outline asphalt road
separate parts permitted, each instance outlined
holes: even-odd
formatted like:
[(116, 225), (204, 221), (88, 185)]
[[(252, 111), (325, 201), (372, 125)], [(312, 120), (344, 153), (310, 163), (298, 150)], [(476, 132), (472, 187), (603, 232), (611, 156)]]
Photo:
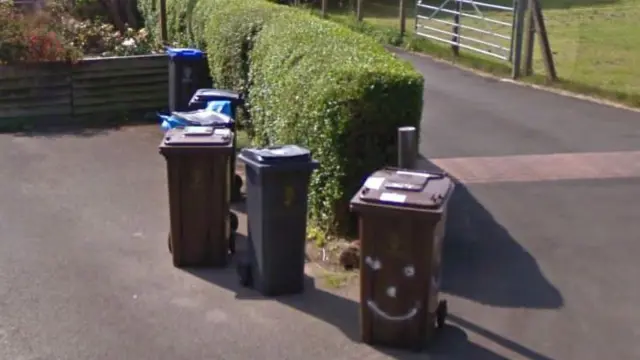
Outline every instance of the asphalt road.
[[(53, 133), (0, 136), (0, 359), (4, 360), (289, 359), (327, 360), (352, 359), (581, 359), (631, 359), (640, 357), (640, 314), (636, 309), (640, 296), (637, 284), (640, 223), (635, 199), (640, 195), (640, 177), (632, 174), (608, 179), (573, 179), (558, 181), (492, 181), (494, 173), (485, 174), (485, 181), (460, 184), (453, 199), (445, 252), (445, 290), (453, 315), (440, 342), (429, 355), (406, 354), (371, 348), (358, 343), (356, 302), (313, 286), (310, 281), (306, 295), (269, 301), (238, 288), (234, 271), (184, 271), (172, 267), (166, 245), (168, 217), (164, 161), (157, 151), (160, 133), (156, 126), (81, 133)], [(426, 76), (425, 104), (421, 150), (431, 163), (447, 169), (447, 159), (468, 159), (464, 169), (476, 169), (491, 160), (504, 156), (640, 150), (640, 115), (478, 77), (444, 65), (407, 55)], [(485, 157), (480, 163), (469, 162), (468, 157)], [(513, 171), (492, 165), (492, 171)], [(532, 177), (554, 170), (540, 169)]]

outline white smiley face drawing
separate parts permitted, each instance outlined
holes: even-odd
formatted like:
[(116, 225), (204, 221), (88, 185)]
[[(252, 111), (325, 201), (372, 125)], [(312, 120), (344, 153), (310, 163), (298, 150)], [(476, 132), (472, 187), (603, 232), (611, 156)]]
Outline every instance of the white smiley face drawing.
[[(400, 315), (392, 315), (387, 313), (380, 308), (374, 300), (368, 299), (366, 302), (370, 310), (383, 319), (390, 321), (406, 321), (411, 319), (417, 315), (420, 308), (420, 303), (416, 301), (415, 305), (404, 314)], [(382, 264), (379, 259), (374, 259), (368, 256), (365, 258), (365, 262), (373, 271), (377, 271), (382, 268)], [(414, 266), (410, 264), (403, 268), (403, 276), (410, 278), (415, 277), (415, 270)], [(391, 298), (396, 298), (397, 294), (397, 288), (394, 286), (388, 286), (385, 294)]]

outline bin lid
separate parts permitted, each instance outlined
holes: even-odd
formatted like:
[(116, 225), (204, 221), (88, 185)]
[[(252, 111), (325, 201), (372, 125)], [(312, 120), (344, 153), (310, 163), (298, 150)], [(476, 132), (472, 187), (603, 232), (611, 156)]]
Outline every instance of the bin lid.
[(232, 133), (230, 129), (204, 126), (189, 126), (185, 127), (179, 127), (171, 129), (165, 134), (163, 145), (170, 146), (222, 146), (229, 145), (232, 140)]
[(358, 197), (362, 202), (371, 203), (377, 203), (389, 205), (416, 208), (425, 208), (430, 209), (439, 208), (449, 196), (453, 183), (450, 177), (443, 173), (388, 168), (377, 171), (367, 178), (359, 193)]
[(205, 102), (213, 100), (227, 100), (235, 102), (242, 98), (240, 94), (236, 92), (230, 90), (226, 90), (209, 88), (203, 88), (197, 90), (191, 98), (190, 102)]
[(205, 55), (204, 54), (201, 50), (197, 49), (187, 48), (173, 48), (167, 47), (166, 52), (169, 56), (173, 58), (177, 57), (184, 58), (201, 58)]
[(295, 145), (283, 145), (281, 146), (274, 146), (263, 148), (253, 148), (243, 149), (241, 152), (241, 156), (246, 159), (259, 163), (265, 164), (284, 163), (290, 163), (311, 162), (311, 155), (308, 149)]
[(180, 121), (184, 121), (187, 125), (194, 126), (227, 126), (233, 123), (235, 121), (232, 118), (225, 114), (218, 112), (213, 111), (206, 109), (197, 109), (199, 110), (184, 112), (180, 112), (176, 111), (172, 112), (172, 116), (176, 118)]

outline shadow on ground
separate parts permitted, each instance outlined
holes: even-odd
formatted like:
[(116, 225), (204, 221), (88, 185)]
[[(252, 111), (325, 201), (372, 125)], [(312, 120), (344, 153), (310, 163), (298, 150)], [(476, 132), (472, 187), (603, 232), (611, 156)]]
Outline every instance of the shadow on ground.
[[(275, 301), (318, 319), (333, 326), (354, 342), (360, 342), (359, 315), (359, 303), (316, 286), (317, 280), (307, 276), (305, 280), (305, 293), (297, 295), (266, 298), (253, 289), (242, 287), (234, 265), (232, 264), (224, 270), (192, 268), (183, 270), (201, 279), (234, 292), (238, 300), (258, 300)], [(473, 333), (517, 354), (526, 359), (535, 360), (550, 360), (549, 358), (473, 323), (451, 314), (448, 323), (425, 352), (421, 353), (376, 347), (376, 350), (394, 359), (425, 359), (425, 354), (430, 355), (429, 359), (482, 360), (502, 360), (509, 359), (469, 340), (467, 334)], [(448, 292), (496, 303), (517, 304), (520, 298), (500, 298), (506, 294), (498, 290), (500, 285), (485, 284), (480, 290), (489, 291), (487, 298), (482, 291), (475, 293), (477, 275), (463, 274), (464, 271), (477, 271), (468, 267), (463, 270), (454, 271), (448, 266), (448, 273), (457, 275), (444, 280), (452, 283), (446, 288)], [(528, 277), (533, 280), (533, 291), (542, 291), (546, 294), (554, 288), (544, 281), (533, 260), (521, 254), (515, 254), (513, 261), (523, 262)], [(534, 298), (537, 303), (525, 302), (530, 305), (535, 304), (540, 308), (544, 305), (552, 307), (557, 302), (561, 302), (556, 290), (556, 297), (547, 295), (546, 301)], [(246, 237), (238, 235), (238, 257), (243, 256), (243, 251), (247, 248)], [(445, 262), (450, 261), (452, 267), (461, 266), (460, 259), (449, 253)], [(498, 276), (495, 281), (505, 281), (504, 275), (485, 274), (481, 276)], [(235, 204), (236, 211), (244, 211), (242, 204)], [(464, 201), (469, 193), (463, 192), (461, 197), (458, 201)], [(508, 248), (512, 252), (520, 247), (511, 244)], [(476, 260), (474, 264), (480, 264), (491, 259), (485, 259), (481, 261)], [(483, 226), (487, 227), (487, 222), (480, 222)], [(453, 206), (452, 212), (460, 210)], [(492, 254), (483, 251), (483, 256)], [(507, 288), (514, 283), (508, 281)], [(452, 242), (461, 242), (458, 238)], [(510, 269), (503, 269), (507, 274)], [(508, 239), (499, 238), (501, 242)], [(498, 243), (493, 246), (506, 245)], [(455, 279), (458, 274), (461, 279)], [(470, 211), (465, 207), (463, 211)], [(478, 216), (476, 207), (475, 216)]]
[(27, 129), (20, 130), (12, 132), (14, 136), (21, 137), (55, 137), (66, 136), (89, 137), (100, 136), (105, 135), (111, 132), (119, 130), (123, 127), (143, 126), (147, 126), (156, 122), (157, 121), (145, 120), (141, 120), (139, 121), (113, 122), (93, 124), (94, 125), (68, 125), (46, 126), (39, 126)]
[[(563, 300), (558, 290), (545, 278), (535, 260), (509, 233), (474, 196), (466, 186), (459, 183), (450, 201), (444, 250), (443, 291), (461, 297), (492, 306), (539, 308), (557, 308), (563, 306)], [(206, 281), (234, 292), (239, 300), (245, 299), (275, 301), (321, 320), (337, 328), (354, 342), (360, 342), (359, 315), (359, 303), (316, 286), (314, 279), (307, 277), (303, 294), (283, 297), (265, 298), (256, 291), (241, 286), (233, 263), (226, 270), (202, 269), (184, 269), (189, 273)], [(550, 360), (549, 358), (460, 317), (451, 315), (446, 326), (427, 350), (431, 359), (494, 360), (506, 358), (469, 340), (467, 334), (473, 333), (525, 358), (533, 360)], [(425, 359), (425, 354), (381, 348), (375, 349), (395, 359)], [(421, 158), (419, 168), (442, 171), (425, 158)], [(238, 234), (238, 249), (240, 257), (246, 246), (246, 238)], [(234, 210), (242, 213), (246, 212), (243, 202), (232, 205)]]
[[(207, 269), (184, 269), (189, 273), (208, 282), (235, 292), (237, 300), (258, 300), (275, 301), (316, 318), (333, 326), (354, 342), (360, 342), (359, 317), (359, 304), (354, 301), (316, 287), (314, 279), (307, 277), (304, 294), (271, 298), (266, 298), (253, 290), (240, 286), (235, 270), (231, 267), (223, 270)], [(429, 359), (468, 360), (506, 360), (507, 358), (500, 355), (468, 340), (467, 331), (478, 333), (531, 360), (550, 360), (531, 350), (504, 338), (485, 329), (456, 317), (452, 317), (455, 321), (450, 323), (437, 335), (429, 348), (422, 353), (378, 347), (374, 347), (376, 350), (392, 358), (405, 360), (420, 359), (424, 360), (426, 354), (430, 355)]]
[[(443, 255), (443, 291), (461, 297), (491, 306), (508, 307), (550, 309), (563, 307), (563, 298), (558, 290), (543, 274), (535, 259), (511, 235), (474, 196), (471, 190), (462, 183), (457, 182), (456, 187), (449, 204)], [(424, 169), (443, 171), (426, 159), (421, 157), (419, 166)]]

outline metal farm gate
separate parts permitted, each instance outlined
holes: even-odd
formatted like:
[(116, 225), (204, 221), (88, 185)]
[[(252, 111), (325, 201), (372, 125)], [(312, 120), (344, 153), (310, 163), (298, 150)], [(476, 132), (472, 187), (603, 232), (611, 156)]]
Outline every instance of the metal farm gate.
[[(522, 54), (524, 49), (525, 75), (532, 73), (532, 65), (534, 34), (538, 35), (545, 65), (549, 79), (554, 80), (556, 77), (554, 64), (547, 36), (539, 0), (417, 0), (416, 7), (415, 34), (431, 40), (449, 44), (456, 56), (462, 48), (512, 63), (512, 78), (520, 77)], [(527, 22), (525, 27), (525, 17)]]
[(473, 0), (440, 0), (436, 2), (432, 0), (418, 0), (416, 11), (416, 34), (434, 40), (450, 44), (456, 53), (461, 48), (477, 52), (507, 61), (511, 60), (514, 30), (515, 14), (515, 2), (509, 5), (489, 3), (490, 0), (484, 2)]

